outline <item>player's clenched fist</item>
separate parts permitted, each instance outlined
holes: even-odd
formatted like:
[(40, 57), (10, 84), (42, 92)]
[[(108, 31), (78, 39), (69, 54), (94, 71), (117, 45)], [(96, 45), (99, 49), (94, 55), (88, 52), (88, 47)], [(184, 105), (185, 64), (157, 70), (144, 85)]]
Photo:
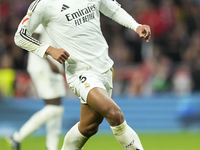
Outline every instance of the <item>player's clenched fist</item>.
[(51, 57), (58, 61), (58, 62), (62, 64), (63, 63), (67, 60), (69, 56), (70, 56), (68, 52), (63, 49), (53, 48), (55, 47), (50, 46), (49, 47), (46, 51), (45, 54), (51, 55)]
[(147, 43), (148, 41), (149, 43), (149, 41), (151, 37), (151, 31), (149, 26), (147, 25), (141, 25), (137, 27), (136, 31), (140, 37), (145, 39)]

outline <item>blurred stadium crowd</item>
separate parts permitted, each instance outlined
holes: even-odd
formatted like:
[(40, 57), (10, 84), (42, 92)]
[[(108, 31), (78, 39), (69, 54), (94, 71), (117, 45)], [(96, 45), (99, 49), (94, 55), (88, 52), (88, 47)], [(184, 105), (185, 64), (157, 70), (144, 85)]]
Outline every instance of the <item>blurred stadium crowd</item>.
[[(148, 43), (138, 37), (135, 32), (116, 23), (112, 20), (102, 15), (101, 21), (102, 23), (102, 31), (110, 47), (110, 56), (115, 62), (114, 67), (115, 71), (114, 80), (114, 88), (113, 95), (120, 95), (136, 96), (141, 95), (150, 95), (154, 93), (173, 92), (180, 94), (186, 94), (200, 91), (200, 0), (117, 0), (125, 10), (126, 10), (134, 17), (136, 21), (142, 24), (147, 24), (151, 27), (152, 33), (152, 40)], [(28, 7), (33, 0), (0, 0), (0, 94), (3, 98), (5, 96), (12, 97), (12, 96), (19, 97), (26, 96), (35, 97), (35, 92), (32, 87), (32, 83), (26, 71), (27, 57), (27, 51), (22, 50), (14, 44), (13, 37), (16, 31), (18, 24), (26, 13)]]

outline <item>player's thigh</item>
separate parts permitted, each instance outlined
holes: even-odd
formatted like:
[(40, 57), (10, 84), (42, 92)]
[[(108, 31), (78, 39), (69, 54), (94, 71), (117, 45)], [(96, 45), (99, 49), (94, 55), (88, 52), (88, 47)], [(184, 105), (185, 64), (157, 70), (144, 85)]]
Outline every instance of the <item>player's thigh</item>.
[(107, 119), (113, 118), (114, 119), (122, 116), (123, 118), (123, 115), (120, 108), (119, 107), (110, 97), (107, 91), (104, 89), (96, 87), (96, 88), (91, 89), (89, 93), (88, 94), (87, 101), (89, 106), (93, 109), (98, 112), (102, 115)]
[[(115, 120), (113, 117), (114, 112), (121, 112), (120, 108), (117, 105), (110, 97), (107, 91), (103, 88), (97, 87), (93, 87), (89, 92), (87, 98), (87, 104), (81, 103), (81, 113), (80, 124), (79, 129), (81, 133), (85, 135), (87, 134), (91, 135), (97, 132), (98, 130), (99, 125), (103, 120), (104, 116), (112, 125), (113, 121), (109, 118), (113, 118)], [(117, 114), (118, 117), (121, 115)]]

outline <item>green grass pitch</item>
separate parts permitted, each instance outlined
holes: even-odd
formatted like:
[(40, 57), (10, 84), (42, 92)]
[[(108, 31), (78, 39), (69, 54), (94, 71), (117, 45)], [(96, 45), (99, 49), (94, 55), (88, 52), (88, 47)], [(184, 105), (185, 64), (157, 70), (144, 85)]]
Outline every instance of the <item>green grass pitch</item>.
[[(165, 133), (167, 134), (162, 133), (158, 134), (159, 133), (152, 134), (154, 133), (144, 134), (139, 134), (139, 136), (142, 142), (143, 146), (145, 150), (200, 150), (200, 132), (192, 132), (194, 133), (186, 132), (182, 132), (180, 133)], [(83, 150), (123, 150), (123, 149), (116, 140), (112, 134), (97, 134), (91, 138), (90, 139), (85, 145)], [(45, 137), (29, 137), (22, 142), (21, 146), (21, 150), (46, 150), (45, 145)], [(9, 150), (4, 139), (0, 137), (0, 150)], [(63, 139), (63, 135), (60, 140), (59, 146), (59, 150), (60, 150), (62, 145)]]

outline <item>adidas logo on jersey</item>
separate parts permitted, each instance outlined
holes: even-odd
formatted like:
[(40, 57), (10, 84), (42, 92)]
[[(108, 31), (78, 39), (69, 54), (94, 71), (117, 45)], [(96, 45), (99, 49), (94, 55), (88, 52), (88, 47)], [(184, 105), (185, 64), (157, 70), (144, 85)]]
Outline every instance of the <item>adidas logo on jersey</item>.
[(61, 12), (67, 9), (68, 8), (70, 7), (64, 4), (63, 5), (61, 9)]

